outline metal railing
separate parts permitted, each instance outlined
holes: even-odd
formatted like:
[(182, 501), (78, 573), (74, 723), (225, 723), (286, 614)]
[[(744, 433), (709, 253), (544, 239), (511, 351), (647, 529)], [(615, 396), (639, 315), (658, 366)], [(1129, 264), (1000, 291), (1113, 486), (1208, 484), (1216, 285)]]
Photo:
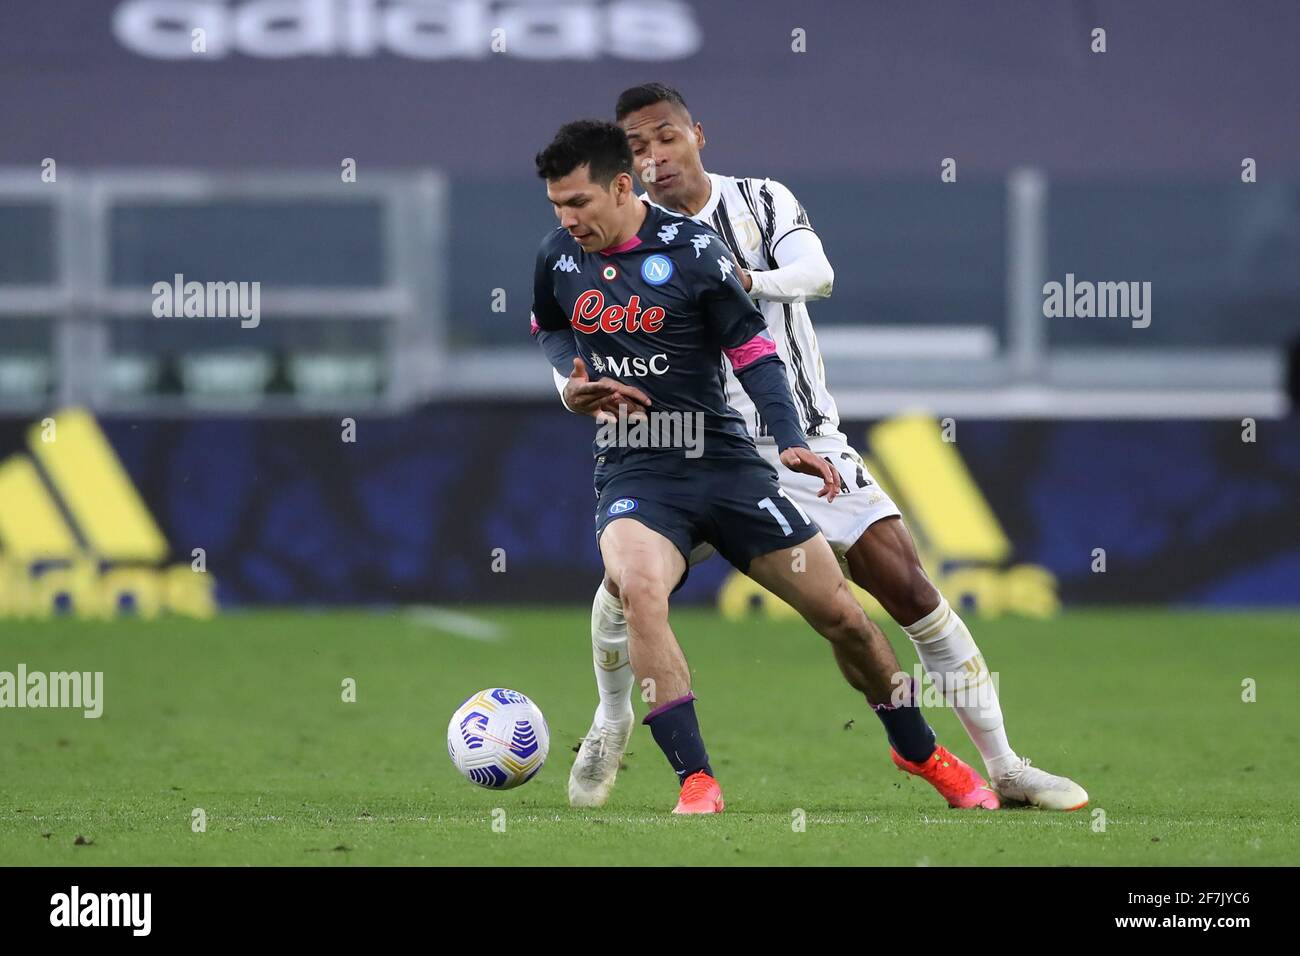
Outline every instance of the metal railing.
[[(0, 170), (0, 203), (48, 204), (53, 211), (54, 274), (48, 284), (0, 284), (0, 361), (19, 361), (2, 331), (6, 322), (44, 323), (49, 330), (50, 389), (0, 391), (0, 408), (26, 411), (53, 405), (84, 404), (105, 412), (136, 411), (154, 414), (183, 414), (232, 409), (279, 414), (341, 408), (358, 412), (399, 409), (435, 395), (445, 353), (446, 327), (447, 198), (445, 181), (437, 172), (372, 173), (343, 184), (337, 173), (305, 172), (208, 173), (186, 170), (81, 171), (61, 169), (57, 183), (43, 183), (29, 171)], [(311, 206), (315, 203), (372, 205), (381, 225), (373, 255), (382, 260), (382, 283), (358, 287), (332, 282), (285, 284), (255, 273), (201, 277), (208, 280), (257, 282), (261, 286), (260, 308), (267, 321), (252, 329), (230, 319), (157, 318), (153, 315), (151, 283), (123, 282), (115, 275), (113, 215), (141, 205), (178, 209), (242, 203)], [(301, 322), (297, 338), (312, 320), (319, 327), (379, 327), (382, 386), (369, 394), (297, 394), (292, 389), (265, 395), (206, 394), (187, 391), (126, 395), (111, 387), (113, 363), (125, 358), (115, 346), (114, 333), (135, 323), (157, 323), (143, 338), (168, 334), (191, 343), (173, 350), (193, 355), (266, 352), (281, 361), (295, 350), (267, 333)], [(155, 281), (172, 281), (173, 270), (159, 269)], [(202, 249), (203, 237), (197, 237), (189, 259)], [(273, 246), (276, 235), (262, 237)]]
[[(0, 204), (39, 204), (51, 209), (53, 277), (49, 282), (0, 282), (0, 410), (28, 412), (58, 404), (87, 404), (99, 410), (173, 415), (229, 411), (272, 414), (393, 411), (430, 399), (484, 396), (553, 398), (550, 371), (523, 333), (510, 346), (453, 345), (452, 324), (472, 317), (451, 315), (448, 184), (436, 172), (372, 173), (345, 184), (335, 172), (201, 172), (186, 170), (62, 171), (59, 183), (43, 183), (33, 171), (0, 170)], [(828, 381), (844, 416), (877, 417), (908, 408), (955, 415), (1054, 417), (1275, 417), (1288, 414), (1285, 350), (1275, 345), (1153, 346), (1132, 337), (1133, 346), (1052, 344), (1052, 319), (1045, 317), (1043, 288), (1049, 277), (1049, 182), (1033, 169), (1011, 173), (1005, 185), (1005, 320), (1001, 327), (964, 323), (957, 308), (947, 324), (920, 326), (833, 322), (820, 325)], [(371, 256), (369, 271), (383, 277), (378, 283), (350, 284), (322, 266), (314, 280), (296, 283), (265, 280), (261, 307), (267, 318), (258, 329), (152, 317), (150, 284), (122, 279), (123, 238), (114, 238), (115, 217), (125, 209), (197, 209), (260, 204), (371, 204), (382, 225), (357, 256)], [(125, 391), (113, 383), (134, 379), (121, 343), (140, 349), (156, 338), (162, 357), (133, 355), (140, 362), (173, 362), (163, 373), (205, 381), (223, 381), (220, 371), (191, 375), (201, 357), (262, 350), (264, 371), (257, 387), (220, 391), (186, 388)], [(359, 378), (343, 367), (299, 375), (318, 338), (340, 364), (375, 339), (382, 384), (370, 391), (263, 387), (268, 376), (326, 382)], [(51, 385), (46, 391), (34, 385), (3, 331), (19, 323), (46, 323)], [(155, 269), (161, 282), (172, 278), (163, 253)], [(310, 237), (270, 235), (265, 241), (294, 243)], [(202, 259), (202, 240), (187, 252)], [(258, 275), (205, 277), (258, 280)]]

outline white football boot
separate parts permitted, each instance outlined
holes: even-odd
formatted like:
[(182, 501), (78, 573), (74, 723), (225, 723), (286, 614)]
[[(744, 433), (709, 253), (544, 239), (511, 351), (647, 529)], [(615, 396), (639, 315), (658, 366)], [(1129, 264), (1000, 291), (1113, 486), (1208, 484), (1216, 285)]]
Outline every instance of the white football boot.
[(568, 791), (570, 806), (577, 808), (596, 808), (604, 805), (613, 789), (621, 762), (633, 729), (633, 719), (630, 714), (626, 722), (602, 723), (599, 710), (591, 727), (582, 742), (570, 773)]
[(1016, 764), (1007, 772), (990, 780), (990, 784), (1003, 800), (1029, 804), (1048, 810), (1070, 811), (1080, 809), (1088, 803), (1088, 795), (1084, 789), (1068, 778), (1051, 774), (1031, 766), (1031, 761), (1021, 757)]

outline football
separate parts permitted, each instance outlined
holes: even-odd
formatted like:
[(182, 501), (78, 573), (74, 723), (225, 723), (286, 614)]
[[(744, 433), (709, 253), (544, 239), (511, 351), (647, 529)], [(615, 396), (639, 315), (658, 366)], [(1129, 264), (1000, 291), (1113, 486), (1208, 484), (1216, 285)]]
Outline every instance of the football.
[(526, 695), (506, 688), (490, 688), (471, 696), (453, 714), (447, 730), (448, 751), (453, 764), (459, 772), (472, 782), (486, 788), (502, 790), (517, 787), (532, 778), (543, 766), (549, 750), (549, 730), (542, 712)]

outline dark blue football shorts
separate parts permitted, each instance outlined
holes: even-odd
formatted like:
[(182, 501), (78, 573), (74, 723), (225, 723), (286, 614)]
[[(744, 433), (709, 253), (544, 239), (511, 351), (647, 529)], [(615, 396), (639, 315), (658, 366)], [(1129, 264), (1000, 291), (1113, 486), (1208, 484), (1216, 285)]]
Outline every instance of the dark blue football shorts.
[(597, 495), (596, 542), (610, 522), (621, 518), (637, 520), (671, 540), (689, 564), (692, 549), (702, 542), (710, 543), (723, 558), (742, 572), (747, 572), (751, 561), (758, 556), (803, 543), (820, 532), (818, 526), (781, 490), (775, 470), (755, 454), (752, 458), (696, 459), (664, 455), (651, 462), (621, 465), (611, 474), (602, 474), (603, 466), (597, 466), (595, 478)]

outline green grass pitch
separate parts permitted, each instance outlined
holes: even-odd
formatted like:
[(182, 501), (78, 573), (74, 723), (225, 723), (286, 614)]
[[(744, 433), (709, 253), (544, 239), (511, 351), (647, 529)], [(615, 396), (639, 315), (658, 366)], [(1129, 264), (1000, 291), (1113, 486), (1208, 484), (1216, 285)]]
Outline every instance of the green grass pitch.
[[(0, 861), (10, 865), (768, 864), (933, 865), (1279, 865), (1300, 861), (1297, 663), (1294, 614), (1143, 611), (1072, 611), (1050, 621), (970, 619), (1000, 692), (1012, 744), (1040, 766), (1075, 777), (1091, 794), (1090, 807), (1074, 813), (950, 811), (926, 785), (892, 768), (880, 724), (841, 679), (822, 640), (799, 623), (725, 622), (709, 611), (675, 611), (674, 624), (691, 663), (704, 735), (729, 804), (721, 818), (672, 818), (676, 782), (645, 727), (637, 727), (612, 801), (601, 811), (571, 811), (564, 795), (574, 745), (587, 728), (594, 702), (585, 609), (530, 610), (462, 609), (486, 624), (475, 639), (435, 616), (413, 612), (230, 613), (214, 621), (5, 622), (0, 636), (0, 669), (104, 671), (104, 714), (97, 721), (68, 710), (0, 710)], [(510, 793), (480, 790), (458, 776), (446, 758), (444, 732), (451, 712), (466, 696), (487, 686), (511, 686), (534, 697), (548, 717), (552, 736), (549, 762), (532, 782)], [(941, 741), (973, 763), (978, 757), (950, 711), (927, 711)], [(893, 624), (887, 626), (906, 669), (916, 658)], [(355, 678), (357, 702), (342, 701), (342, 683)], [(1257, 682), (1257, 701), (1242, 702), (1244, 679)], [(196, 807), (207, 815), (204, 833), (191, 828)], [(807, 815), (804, 833), (791, 826), (796, 809)]]

